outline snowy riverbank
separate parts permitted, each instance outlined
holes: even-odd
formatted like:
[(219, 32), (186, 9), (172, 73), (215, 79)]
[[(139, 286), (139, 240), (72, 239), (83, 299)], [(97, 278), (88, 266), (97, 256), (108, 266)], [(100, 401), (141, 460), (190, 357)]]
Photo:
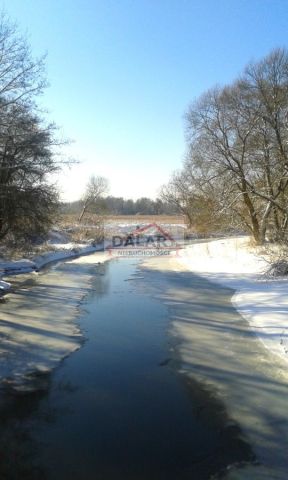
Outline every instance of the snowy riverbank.
[(288, 277), (268, 278), (265, 274), (269, 265), (262, 248), (251, 246), (249, 239), (245, 237), (237, 237), (191, 245), (179, 252), (178, 261), (187, 268), (196, 273), (204, 276), (214, 282), (236, 290), (232, 300), (239, 313), (248, 320), (250, 326), (267, 348), (272, 352), (288, 362), (288, 297), (287, 293), (288, 283)]
[[(3, 359), (0, 378), (17, 377), (21, 383), (21, 377), (28, 371), (46, 371), (52, 369), (65, 355), (79, 347), (79, 332), (72, 319), (76, 317), (77, 306), (89, 283), (89, 274), (80, 279), (72, 269), (71, 274), (59, 278), (54, 271), (39, 280), (36, 274), (30, 300), (25, 305), (25, 283), (9, 298), (7, 309), (4, 303), (2, 307), (2, 322), (1, 331), (2, 341), (0, 353)], [(288, 279), (283, 277), (272, 279), (265, 276), (268, 266), (263, 249), (252, 247), (247, 238), (239, 238), (216, 240), (191, 245), (180, 251), (174, 259), (182, 266), (212, 281), (234, 289), (233, 303), (241, 315), (247, 319), (252, 329), (270, 351), (288, 361), (288, 298), (287, 293)], [(95, 252), (101, 248), (88, 245), (60, 245), (52, 252), (48, 252), (34, 259), (0, 263), (0, 277), (4, 276), (0, 286), (1, 290), (8, 290), (11, 286), (6, 280), (12, 275), (39, 271), (44, 266), (52, 262), (75, 258)], [(86, 257), (87, 263), (105, 261), (110, 257), (104, 253), (99, 253), (92, 258)], [(57, 292), (57, 284), (61, 289), (61, 298)], [(86, 263), (83, 257), (75, 262)], [(61, 305), (61, 320), (57, 313)], [(20, 274), (19, 282), (23, 281)]]
[(47, 252), (41, 255), (36, 256), (33, 260), (24, 259), (16, 261), (0, 261), (0, 292), (4, 293), (10, 290), (11, 286), (9, 282), (3, 280), (3, 277), (20, 274), (30, 273), (34, 271), (39, 271), (40, 269), (53, 262), (67, 260), (97, 252), (102, 250), (102, 246), (80, 245), (75, 245), (71, 243), (67, 243), (65, 244), (60, 244), (54, 245), (55, 250)]
[[(61, 252), (47, 255), (29, 264), (25, 262), (8, 262), (7, 271), (11, 274), (17, 272), (13, 280), (13, 294), (7, 296), (1, 304), (0, 335), (1, 342), (0, 349), (0, 382), (15, 390), (20, 391), (38, 388), (37, 383), (43, 374), (49, 372), (58, 365), (63, 358), (79, 348), (83, 337), (77, 324), (77, 318), (79, 314), (79, 306), (82, 299), (90, 290), (91, 276), (91, 267), (93, 266), (94, 275), (100, 274), (98, 270), (101, 263), (107, 260), (107, 255), (103, 252), (97, 252), (93, 255), (86, 255), (92, 251), (83, 248), (76, 256), (83, 255), (75, 260), (75, 252)], [(40, 266), (58, 260), (72, 258), (68, 265), (64, 264), (55, 269), (49, 269), (45, 274), (34, 273)]]
[[(85, 264), (85, 256), (95, 253), (92, 263), (101, 263), (107, 260), (107, 256), (101, 250), (102, 246), (78, 245), (67, 243), (52, 245), (53, 250), (34, 257), (32, 260), (24, 259), (16, 261), (0, 261), (0, 294), (7, 294), (11, 288), (10, 279), (15, 289), (6, 302), (1, 305), (1, 322), (0, 335), (1, 339), (0, 354), (2, 361), (0, 367), (0, 380), (15, 390), (23, 390), (38, 388), (34, 383), (40, 374), (47, 373), (57, 366), (62, 359), (79, 347), (82, 336), (76, 322), (79, 303), (88, 290), (91, 276), (85, 271), (75, 273), (74, 269), (61, 269), (60, 274), (53, 270), (44, 275), (36, 274), (45, 266), (53, 262), (68, 260), (80, 261)], [(30, 291), (29, 285), (34, 285)], [(61, 316), (58, 315), (61, 308)]]

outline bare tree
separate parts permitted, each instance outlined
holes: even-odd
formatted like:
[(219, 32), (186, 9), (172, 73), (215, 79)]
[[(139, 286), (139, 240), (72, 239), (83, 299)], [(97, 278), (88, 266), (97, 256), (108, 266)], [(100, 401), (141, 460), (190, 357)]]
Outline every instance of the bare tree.
[(0, 108), (13, 104), (21, 102), (31, 106), (36, 95), (42, 92), (47, 85), (47, 82), (44, 75), (45, 65), (45, 56), (37, 59), (32, 58), (29, 45), (24, 37), (19, 34), (16, 24), (11, 22), (3, 12), (0, 16), (0, 92), (1, 104)]
[(186, 161), (182, 171), (173, 174), (171, 179), (168, 184), (163, 186), (160, 193), (162, 200), (166, 202), (183, 214), (186, 218), (188, 223), (188, 227), (200, 233), (216, 230), (223, 226), (223, 218), (219, 214), (219, 210), (211, 190), (201, 188), (201, 184), (197, 183), (190, 168), (192, 163)]
[(108, 193), (109, 187), (108, 181), (105, 177), (99, 176), (94, 176), (93, 174), (90, 178), (86, 187), (86, 190), (83, 197), (83, 207), (80, 215), (78, 220), (80, 223), (84, 215), (91, 206), (95, 206), (102, 199), (104, 195)]
[(50, 225), (57, 206), (58, 197), (56, 189), (48, 182), (48, 176), (60, 168), (62, 161), (56, 155), (56, 148), (63, 143), (56, 140), (56, 130), (54, 125), (45, 125), (36, 104), (36, 99), (46, 85), (46, 81), (43, 75), (44, 58), (34, 60), (31, 55), (29, 46), (24, 38), (19, 35), (15, 26), (3, 14), (0, 19), (0, 239), (9, 234), (22, 238), (43, 232)]
[(275, 50), (260, 62), (251, 64), (246, 68), (242, 77), (230, 86), (212, 89), (207, 92), (196, 102), (192, 104), (187, 114), (187, 135), (189, 146), (188, 161), (184, 167), (184, 175), (187, 175), (187, 164), (192, 173), (190, 177), (193, 186), (205, 192), (206, 196), (212, 193), (220, 209), (232, 218), (238, 217), (239, 222), (252, 233), (257, 243), (264, 243), (267, 227), (273, 225), (273, 232), (282, 238), (287, 228), (288, 146), (287, 118), (288, 106), (288, 55), (286, 50)]

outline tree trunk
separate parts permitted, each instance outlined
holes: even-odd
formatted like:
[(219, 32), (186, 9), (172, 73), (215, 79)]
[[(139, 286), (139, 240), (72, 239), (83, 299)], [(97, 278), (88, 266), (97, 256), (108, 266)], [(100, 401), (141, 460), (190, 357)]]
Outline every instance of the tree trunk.
[(80, 223), (87, 209), (88, 205), (88, 203), (86, 202), (83, 207), (82, 211), (78, 219), (79, 224)]
[(254, 207), (249, 195), (247, 192), (246, 183), (243, 179), (242, 181), (242, 189), (244, 202), (248, 210), (250, 216), (253, 235), (254, 238), (256, 243), (260, 245), (263, 243), (263, 238), (261, 237), (259, 223), (257, 218), (257, 214)]
[(261, 244), (265, 243), (267, 227), (267, 221), (271, 212), (273, 205), (271, 201), (267, 204), (262, 220), (261, 219), (260, 238), (260, 242)]

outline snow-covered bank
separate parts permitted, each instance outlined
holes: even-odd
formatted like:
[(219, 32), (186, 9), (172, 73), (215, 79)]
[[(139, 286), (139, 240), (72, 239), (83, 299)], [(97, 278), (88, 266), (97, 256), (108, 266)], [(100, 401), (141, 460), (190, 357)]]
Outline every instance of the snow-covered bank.
[[(79, 347), (80, 333), (76, 325), (73, 321), (76, 317), (78, 304), (88, 287), (90, 279), (89, 275), (83, 271), (76, 274), (73, 268), (59, 275), (54, 271), (49, 272), (45, 275), (40, 277), (36, 273), (49, 263), (65, 260), (79, 259), (84, 264), (88, 263), (82, 257), (95, 253), (89, 263), (100, 263), (107, 260), (107, 255), (100, 252), (102, 246), (78, 245), (69, 243), (59, 244), (52, 246), (53, 250), (37, 256), (31, 260), (25, 259), (14, 261), (0, 261), (0, 294), (8, 293), (11, 288), (11, 284), (1, 278), (11, 277), (11, 283), (16, 284), (15, 291), (8, 298), (8, 302), (1, 305), (0, 333), (0, 356), (2, 360), (0, 366), (0, 382), (8, 382), (15, 390), (33, 388), (34, 374), (48, 372), (54, 368), (66, 356)], [(25, 282), (34, 284), (31, 290), (25, 287)], [(34, 273), (33, 277), (26, 277), (25, 274)]]
[(54, 245), (55, 250), (37, 256), (32, 260), (24, 259), (16, 261), (0, 261), (0, 292), (4, 293), (10, 290), (11, 284), (1, 279), (6, 276), (28, 273), (39, 270), (45, 266), (56, 261), (59, 261), (76, 258), (83, 255), (87, 255), (102, 250), (102, 246), (78, 245), (69, 243), (67, 244), (60, 244)]
[(7, 292), (11, 287), (11, 284), (2, 280), (0, 280), (0, 294), (3, 293)]
[[(85, 294), (89, 291), (91, 278), (91, 266), (97, 266), (93, 274), (97, 275), (98, 264), (107, 260), (107, 254), (98, 252), (91, 256), (86, 256), (73, 260), (69, 267), (64, 265), (59, 269), (52, 269), (44, 274), (23, 275), (19, 274), (12, 280), (15, 287), (13, 294), (8, 296), (1, 305), (0, 332), (0, 382), (4, 382), (17, 390), (24, 390), (35, 387), (34, 382), (35, 374), (50, 372), (66, 356), (78, 348), (82, 337), (75, 321), (79, 313), (79, 303)], [(49, 257), (49, 261), (55, 261), (55, 257)]]
[(287, 293), (288, 283), (288, 278), (269, 279), (264, 274), (267, 270), (268, 264), (263, 251), (260, 247), (252, 247), (248, 238), (239, 237), (230, 239), (218, 240), (191, 245), (179, 252), (178, 261), (195, 273), (203, 275), (210, 280), (236, 290), (233, 299), (233, 303), (241, 315), (245, 317), (253, 330), (264, 344), (270, 351), (288, 361), (288, 297)]

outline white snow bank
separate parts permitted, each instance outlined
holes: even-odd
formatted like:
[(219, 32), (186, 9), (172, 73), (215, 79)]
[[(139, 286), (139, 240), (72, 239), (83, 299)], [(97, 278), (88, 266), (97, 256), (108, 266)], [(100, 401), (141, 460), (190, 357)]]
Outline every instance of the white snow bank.
[(99, 251), (102, 249), (102, 246), (95, 246), (87, 245), (83, 244), (83, 245), (68, 244), (68, 246), (60, 245), (64, 248), (56, 251), (49, 252), (34, 258), (34, 262), (37, 269), (43, 268), (47, 264), (57, 261), (59, 261), (71, 258), (76, 258), (79, 256), (85, 255)]
[(13, 261), (0, 261), (0, 272), (2, 276), (6, 274), (14, 274), (21, 273), (30, 272), (36, 269), (36, 266), (34, 262), (30, 260), (22, 259), (23, 260)]
[(49, 243), (55, 245), (60, 244), (64, 244), (69, 243), (69, 236), (64, 232), (57, 229), (51, 229), (48, 234), (47, 237), (48, 244)]
[(2, 280), (0, 280), (0, 291), (8, 291), (10, 289), (11, 285), (11, 284)]
[(251, 327), (266, 347), (275, 354), (288, 361), (288, 282), (287, 278), (268, 279), (263, 275), (268, 267), (267, 259), (259, 247), (252, 247), (247, 237), (239, 237), (230, 239), (218, 240), (188, 246), (178, 254), (178, 261), (194, 272), (203, 275), (210, 280), (236, 290), (232, 300), (239, 313), (247, 319)]
[[(58, 269), (51, 269), (43, 275), (18, 275), (14, 280), (15, 291), (1, 305), (0, 332), (0, 380), (15, 390), (26, 390), (38, 388), (33, 382), (36, 374), (49, 372), (68, 354), (79, 348), (82, 336), (78, 327), (74, 321), (79, 314), (79, 304), (84, 295), (88, 292), (91, 284), (91, 265), (97, 265), (107, 260), (107, 254), (100, 252), (94, 255), (80, 258), (80, 254), (86, 254), (96, 251), (96, 247), (88, 247), (77, 252), (77, 259), (73, 259), (69, 268)], [(39, 266), (51, 261), (63, 259), (63, 252), (58, 252), (57, 258), (53, 255), (42, 257), (35, 260), (35, 265)], [(88, 268), (77, 269), (77, 263), (87, 264)]]
[(161, 222), (157, 222), (153, 220), (149, 221), (141, 222), (137, 222), (133, 221), (124, 223), (120, 223), (116, 221), (110, 221), (106, 223), (105, 224), (105, 232), (109, 232), (110, 230), (114, 231), (116, 229), (120, 234), (120, 232), (125, 233), (129, 233), (139, 228), (139, 229), (147, 227), (150, 224), (156, 224), (160, 227), (164, 229), (166, 228), (168, 229), (172, 227), (175, 229), (176, 228), (183, 229), (183, 230), (187, 229), (187, 225), (186, 225), (183, 220), (183, 223), (175, 223)]
[(36, 270), (37, 267), (33, 261), (23, 259), (19, 261), (0, 261), (0, 294), (8, 291), (11, 287), (10, 283), (4, 281), (1, 277), (8, 275), (13, 275), (21, 273), (27, 273)]
[[(59, 244), (57, 247), (57, 251), (53, 251), (45, 253), (36, 257), (32, 260), (25, 259), (17, 261), (0, 261), (0, 278), (13, 275), (28, 273), (39, 270), (48, 264), (57, 261), (76, 258), (81, 255), (85, 255), (99, 251), (103, 247), (99, 246), (69, 244)], [(3, 280), (0, 280), (0, 290), (4, 291), (8, 291), (11, 285)]]

